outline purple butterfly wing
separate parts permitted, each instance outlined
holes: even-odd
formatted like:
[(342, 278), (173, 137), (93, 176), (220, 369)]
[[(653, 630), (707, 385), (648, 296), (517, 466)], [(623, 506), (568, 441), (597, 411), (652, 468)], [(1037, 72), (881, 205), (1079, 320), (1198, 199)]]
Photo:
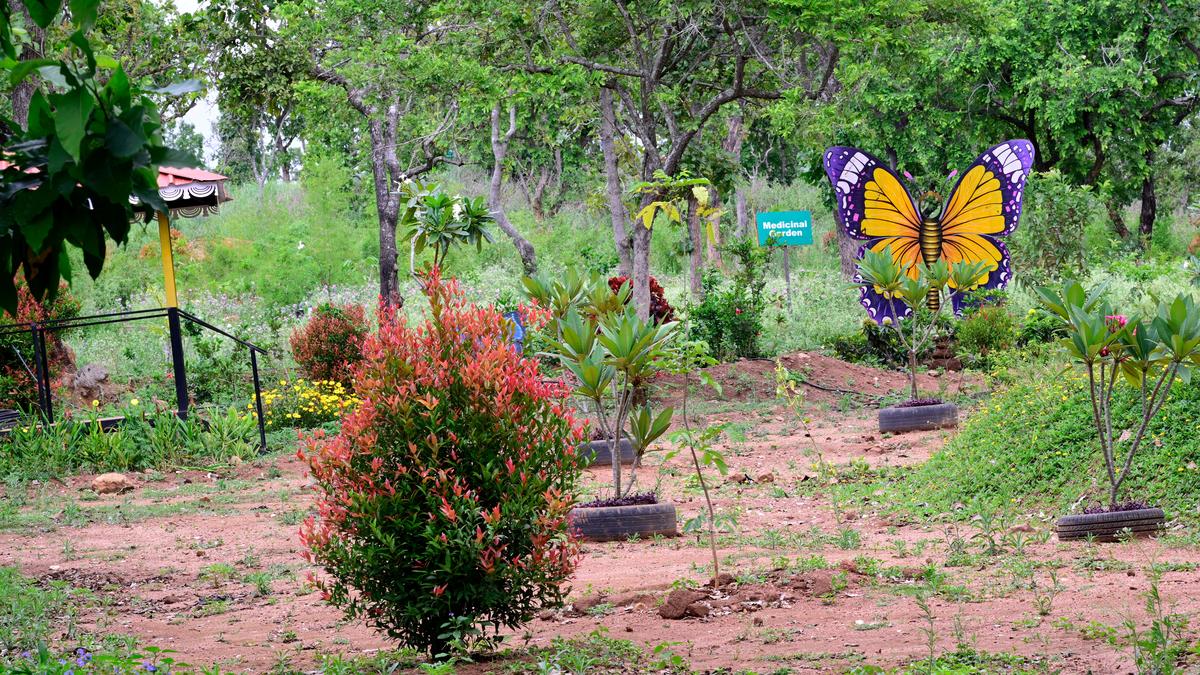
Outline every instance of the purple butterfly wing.
[(862, 233), (862, 222), (865, 217), (865, 189), (877, 166), (891, 173), (886, 164), (867, 152), (849, 146), (834, 146), (826, 149), (823, 158), (823, 165), (834, 191), (835, 201), (835, 213), (838, 224), (852, 239), (865, 240), (873, 238)]

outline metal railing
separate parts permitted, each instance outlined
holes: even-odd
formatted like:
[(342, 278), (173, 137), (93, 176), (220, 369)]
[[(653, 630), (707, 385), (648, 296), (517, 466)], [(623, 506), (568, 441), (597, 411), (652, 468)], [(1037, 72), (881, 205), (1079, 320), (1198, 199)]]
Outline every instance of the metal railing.
[[(176, 416), (187, 420), (190, 404), (183, 344), (182, 320), (218, 334), (249, 350), (260, 450), (266, 450), (265, 423), (258, 360), (258, 354), (267, 355), (267, 350), (231, 334), (179, 308), (168, 307), (163, 308), (124, 311), (62, 319), (6, 325), (0, 328), (0, 336), (29, 333), (32, 337), (34, 366), (31, 370), (37, 384), (38, 408), (45, 424), (54, 424), (54, 410), (46, 336), (50, 333), (92, 326), (167, 318), (171, 357), (176, 393)], [(25, 359), (18, 354), (24, 364)]]

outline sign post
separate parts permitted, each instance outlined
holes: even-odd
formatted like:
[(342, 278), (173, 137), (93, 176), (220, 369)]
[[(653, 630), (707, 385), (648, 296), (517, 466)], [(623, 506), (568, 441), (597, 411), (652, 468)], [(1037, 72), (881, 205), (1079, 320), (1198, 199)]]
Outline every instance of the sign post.
[(790, 254), (790, 246), (813, 244), (812, 214), (808, 211), (785, 211), (783, 212), (756, 212), (756, 222), (760, 247), (764, 246), (771, 240), (782, 247), (783, 269), (785, 279), (787, 302), (790, 310), (791, 302)]

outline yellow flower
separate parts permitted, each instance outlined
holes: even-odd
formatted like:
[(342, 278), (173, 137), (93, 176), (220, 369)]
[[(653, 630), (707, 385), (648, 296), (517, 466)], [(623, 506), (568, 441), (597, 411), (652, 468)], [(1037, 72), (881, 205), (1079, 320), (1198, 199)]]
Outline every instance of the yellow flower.
[(95, 407), (99, 407), (100, 403), (99, 401), (94, 399), (92, 402), (92, 406)]
[(135, 398), (130, 401), (131, 405), (135, 407), (139, 405), (140, 401), (136, 398)]

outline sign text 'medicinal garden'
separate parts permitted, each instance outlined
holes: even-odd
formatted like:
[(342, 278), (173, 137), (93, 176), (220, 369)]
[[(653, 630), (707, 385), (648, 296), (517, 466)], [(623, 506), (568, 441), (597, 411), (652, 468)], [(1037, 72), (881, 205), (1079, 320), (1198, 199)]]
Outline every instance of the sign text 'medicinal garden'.
[(788, 211), (784, 212), (760, 212), (756, 214), (759, 245), (765, 245), (769, 237), (773, 236), (777, 245), (809, 245), (813, 244), (812, 216), (810, 211)]

